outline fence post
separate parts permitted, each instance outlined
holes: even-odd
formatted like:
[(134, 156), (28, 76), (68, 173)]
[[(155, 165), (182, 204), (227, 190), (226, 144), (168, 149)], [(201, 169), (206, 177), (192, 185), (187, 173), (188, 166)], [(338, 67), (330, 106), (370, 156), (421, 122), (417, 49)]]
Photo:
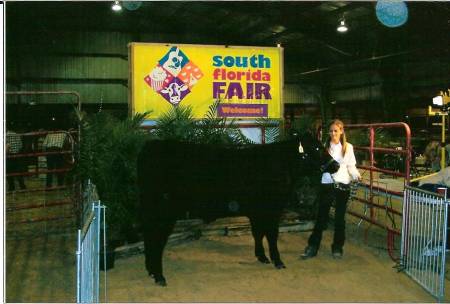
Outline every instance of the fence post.
[(78, 230), (78, 236), (76, 256), (77, 258), (77, 288), (76, 292), (77, 296), (77, 303), (80, 303), (81, 299), (81, 230)]

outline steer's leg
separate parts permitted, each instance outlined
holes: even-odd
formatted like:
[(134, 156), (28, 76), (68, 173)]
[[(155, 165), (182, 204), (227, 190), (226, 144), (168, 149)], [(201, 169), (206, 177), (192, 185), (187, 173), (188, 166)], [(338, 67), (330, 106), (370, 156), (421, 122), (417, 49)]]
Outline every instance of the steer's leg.
[(279, 269), (284, 268), (286, 268), (280, 257), (279, 251), (277, 245), (279, 230), (279, 217), (275, 218), (267, 219), (267, 232), (266, 236), (268, 241), (269, 247), (270, 256), (271, 260), (275, 267)]
[(167, 285), (165, 277), (163, 275), (162, 257), (165, 246), (167, 242), (168, 238), (172, 231), (174, 226), (175, 220), (162, 220), (164, 221), (159, 221), (157, 225), (155, 225), (155, 229), (151, 232), (150, 236), (149, 241), (152, 245), (150, 246), (151, 266), (152, 275), (154, 279), (156, 284), (163, 286)]
[(255, 255), (257, 258), (261, 263), (269, 264), (270, 260), (266, 257), (265, 252), (263, 245), (263, 238), (264, 234), (263, 232), (261, 220), (259, 220), (255, 218), (250, 218), (251, 228), (252, 233), (255, 243)]
[(146, 269), (149, 275), (152, 276), (153, 276), (153, 272), (152, 261), (151, 257), (152, 257), (151, 251), (152, 249), (151, 247), (152, 243), (150, 237), (149, 232), (147, 227), (144, 227), (143, 235), (144, 239), (144, 245), (145, 263)]
[(144, 243), (145, 263), (146, 269), (149, 275), (150, 276), (156, 279), (155, 274), (156, 276), (156, 266), (159, 262), (157, 260), (157, 256), (156, 252), (159, 252), (160, 249), (157, 247), (161, 246), (158, 241), (158, 225), (159, 227), (158, 219), (151, 218), (148, 223), (145, 223), (144, 232)]
[(152, 217), (144, 225), (144, 243), (145, 263), (146, 269), (149, 275), (154, 278), (156, 284), (163, 286), (166, 286), (166, 281), (163, 275), (162, 264), (162, 255), (169, 236), (172, 231), (175, 221), (176, 220), (170, 220)]

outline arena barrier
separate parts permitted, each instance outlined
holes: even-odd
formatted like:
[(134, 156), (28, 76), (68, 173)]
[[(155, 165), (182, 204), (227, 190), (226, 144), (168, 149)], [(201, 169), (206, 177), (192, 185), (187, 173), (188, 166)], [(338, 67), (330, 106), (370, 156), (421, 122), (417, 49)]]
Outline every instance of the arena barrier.
[[(367, 212), (361, 213), (348, 210), (347, 213), (373, 225), (386, 230), (387, 236), (386, 240), (388, 252), (392, 260), (397, 261), (399, 258), (395, 256), (394, 252), (395, 248), (395, 235), (400, 236), (401, 232), (396, 226), (395, 219), (396, 217), (401, 219), (402, 215), (400, 211), (392, 208), (390, 201), (393, 196), (402, 198), (402, 193), (388, 190), (380, 186), (374, 174), (376, 172), (404, 178), (404, 185), (408, 185), (410, 181), (411, 143), (411, 132), (409, 127), (406, 123), (400, 122), (392, 123), (356, 124), (345, 126), (349, 129), (366, 129), (369, 133), (369, 146), (362, 147), (358, 146), (354, 146), (355, 151), (363, 151), (369, 153), (369, 165), (358, 165), (358, 169), (368, 170), (370, 174), (369, 184), (359, 183), (359, 186), (367, 190), (364, 198), (358, 197), (353, 197), (354, 201), (364, 204)], [(405, 145), (400, 149), (396, 148), (376, 147), (375, 145), (377, 128), (387, 129), (398, 128), (403, 129), (405, 137)], [(399, 172), (394, 170), (377, 167), (375, 160), (375, 153), (402, 155), (404, 158), (404, 172)], [(390, 223), (378, 222), (375, 215), (375, 209), (385, 211), (388, 218), (390, 218)], [(383, 204), (376, 202), (375, 197), (383, 192), (386, 193), (386, 200)]]
[[(5, 171), (8, 182), (16, 183), (21, 179), (26, 189), (16, 189), (6, 192), (6, 208), (8, 237), (22, 237), (40, 234), (59, 233), (73, 231), (78, 209), (79, 191), (77, 185), (73, 183), (69, 176), (74, 164), (76, 155), (75, 146), (78, 135), (78, 131), (64, 131), (44, 131), (21, 133), (17, 133), (23, 144), (22, 150), (18, 153), (5, 155), (7, 166), (9, 162), (16, 162), (16, 169), (11, 172)], [(59, 151), (46, 151), (43, 145), (46, 134), (58, 133), (65, 134), (67, 139), (67, 145)], [(55, 156), (63, 162), (62, 166), (55, 168), (47, 168), (47, 159), (50, 155)], [(63, 180), (62, 185), (56, 185), (46, 186), (46, 180), (49, 174), (53, 175), (53, 181)]]
[[(83, 224), (82, 229), (78, 229), (78, 241), (76, 254), (77, 258), (77, 303), (99, 303), (100, 277), (100, 262), (101, 246), (103, 246), (103, 254), (106, 255), (106, 249), (105, 236), (106, 232), (105, 221), (105, 208), (98, 199), (94, 185), (88, 182), (87, 188), (83, 195), (86, 203), (82, 214)], [(105, 298), (106, 302), (106, 270), (105, 273), (104, 282)], [(106, 257), (104, 256), (103, 260), (106, 264)], [(102, 238), (104, 244), (100, 244)], [(104, 235), (101, 237), (101, 232)]]
[[(32, 182), (31, 188), (28, 184), (24, 190), (8, 191), (6, 200), (7, 204), (8, 236), (16, 234), (22, 236), (25, 230), (48, 233), (61, 230), (58, 228), (68, 222), (70, 227), (64, 227), (73, 231), (73, 226), (79, 201), (78, 185), (69, 185), (45, 187), (41, 186), (39, 180), (49, 174), (64, 175), (72, 170), (71, 165), (49, 170), (46, 166), (46, 158), (51, 155), (60, 155), (67, 159), (72, 159), (72, 165), (77, 156), (77, 152), (74, 148), (74, 143), (79, 142), (80, 124), (78, 123), (78, 130), (66, 131), (70, 141), (70, 148), (66, 147), (63, 151), (44, 151), (41, 146), (45, 136), (53, 132), (47, 131), (30, 132), (18, 134), (22, 137), (24, 150), (18, 153), (6, 155), (6, 161), (14, 161), (22, 164), (29, 163), (29, 167), (21, 165), (18, 171), (5, 175), (9, 178), (25, 179), (25, 183)], [(6, 91), (5, 95), (7, 104), (37, 104), (58, 103), (63, 100), (62, 104), (72, 104), (81, 114), (81, 101), (79, 93), (74, 91)], [(63, 191), (70, 188), (73, 193), (72, 197), (59, 197), (52, 192)], [(28, 126), (29, 131), (38, 127)], [(35, 224), (33, 225), (22, 225), (24, 224)], [(73, 206), (72, 210), (67, 210)]]
[(444, 300), (444, 288), (447, 234), (448, 208), (449, 201), (446, 198), (446, 188), (441, 188), (443, 194), (438, 194), (407, 186), (406, 185), (404, 193), (403, 216), (401, 246), (401, 252), (400, 269), (405, 271), (409, 276), (440, 301)]

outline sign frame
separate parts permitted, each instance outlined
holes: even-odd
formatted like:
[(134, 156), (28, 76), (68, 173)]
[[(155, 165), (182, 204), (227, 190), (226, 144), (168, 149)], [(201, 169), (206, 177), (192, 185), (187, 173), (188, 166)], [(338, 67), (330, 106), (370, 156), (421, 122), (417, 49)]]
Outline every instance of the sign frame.
[[(136, 62), (134, 56), (134, 48), (138, 46), (143, 46), (150, 47), (154, 46), (159, 48), (164, 47), (169, 48), (176, 47), (180, 49), (184, 47), (197, 48), (208, 48), (231, 49), (242, 50), (242, 49), (265, 50), (278, 51), (278, 58), (279, 88), (279, 97), (278, 106), (279, 112), (276, 117), (264, 117), (266, 119), (282, 121), (284, 120), (284, 105), (283, 101), (284, 79), (284, 49), (279, 46), (275, 47), (251, 46), (239, 46), (217, 45), (188, 44), (166, 43), (138, 42), (132, 42), (128, 44), (129, 72), (129, 79), (128, 83), (129, 87), (128, 93), (129, 114), (131, 116), (137, 113), (136, 109), (135, 90), (135, 86), (134, 86), (136, 74)], [(234, 121), (253, 121), (259, 117), (249, 117), (237, 116), (235, 117), (228, 117), (236, 120)], [(148, 117), (147, 115), (146, 120), (156, 120), (158, 117)], [(194, 114), (194, 119), (199, 120), (204, 118)], [(211, 97), (211, 104), (215, 101), (214, 97)]]

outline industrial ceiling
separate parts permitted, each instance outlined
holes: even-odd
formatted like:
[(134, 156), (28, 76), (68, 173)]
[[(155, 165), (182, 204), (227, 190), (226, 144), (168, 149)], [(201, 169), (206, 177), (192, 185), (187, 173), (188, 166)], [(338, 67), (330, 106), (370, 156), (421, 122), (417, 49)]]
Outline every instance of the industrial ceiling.
[[(365, 88), (381, 83), (392, 90), (408, 91), (406, 99), (419, 103), (439, 91), (448, 88), (450, 81), (450, 2), (406, 2), (408, 17), (403, 26), (389, 27), (382, 24), (376, 16), (376, 2), (358, 1), (145, 1), (128, 2), (120, 14), (111, 10), (112, 1), (93, 2), (89, 1), (35, 1), (8, 1), (6, 8), (6, 56), (17, 51), (18, 44), (14, 42), (14, 36), (29, 32), (45, 36), (55, 30), (74, 31), (97, 31), (130, 33), (135, 41), (146, 41), (145, 36), (151, 33), (153, 42), (229, 45), (274, 46), (280, 43), (284, 50), (284, 82), (305, 85), (318, 85), (341, 90)], [(343, 18), (350, 29), (345, 33), (337, 32), (336, 27)], [(40, 38), (30, 36), (30, 40)]]

